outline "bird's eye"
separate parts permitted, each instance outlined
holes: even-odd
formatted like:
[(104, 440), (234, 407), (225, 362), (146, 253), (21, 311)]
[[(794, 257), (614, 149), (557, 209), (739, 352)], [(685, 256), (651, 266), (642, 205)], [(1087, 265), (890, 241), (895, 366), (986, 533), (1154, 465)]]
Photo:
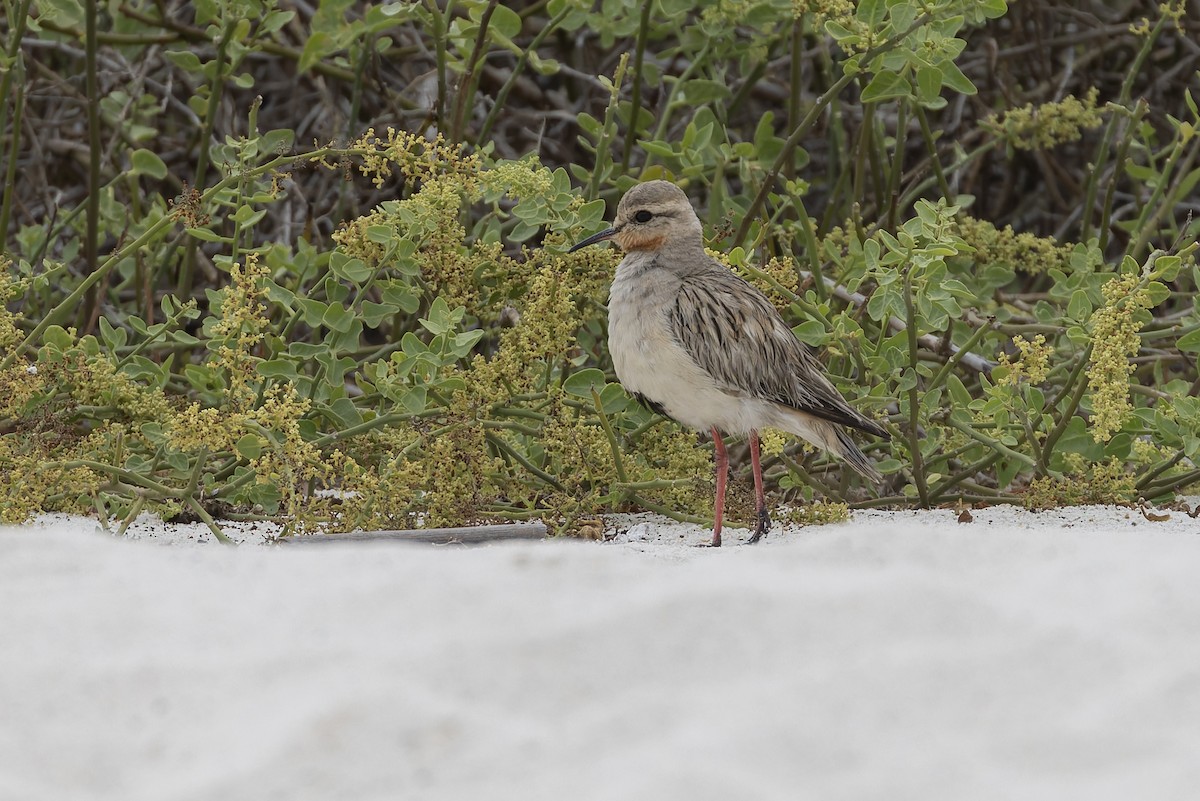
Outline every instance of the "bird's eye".
[(645, 210), (641, 210), (634, 215), (634, 220), (639, 223), (645, 223), (651, 220), (653, 216), (651, 212)]

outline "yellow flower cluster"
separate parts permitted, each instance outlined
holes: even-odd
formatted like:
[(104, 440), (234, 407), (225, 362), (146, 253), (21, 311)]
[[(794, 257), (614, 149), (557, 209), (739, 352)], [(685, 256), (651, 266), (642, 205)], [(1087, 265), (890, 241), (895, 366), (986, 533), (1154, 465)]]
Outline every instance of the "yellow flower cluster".
[(761, 449), (763, 454), (776, 456), (782, 454), (789, 441), (788, 435), (783, 432), (776, 429), (765, 429), (760, 432), (760, 439)]
[[(548, 195), (553, 189), (553, 181), (551, 172), (541, 165), (535, 154), (531, 154), (521, 160), (513, 161), (504, 161), (477, 172), (479, 184), (485, 189), (494, 192), (501, 192), (510, 197), (534, 197)], [(577, 197), (576, 202), (582, 205), (583, 197)]]
[(850, 517), (848, 504), (828, 501), (813, 501), (791, 507), (783, 516), (783, 521), (790, 524), (802, 526), (819, 525), (848, 521)]
[(534, 391), (555, 362), (575, 346), (575, 335), (582, 322), (570, 288), (567, 259), (549, 255), (534, 273), (521, 306), (519, 323), (501, 333), (499, 350), (491, 360), (477, 355), (472, 366), (472, 383), (477, 386), (482, 401), (495, 404), (510, 395)]
[(1065, 476), (1039, 478), (1032, 481), (1023, 497), (1024, 507), (1034, 510), (1041, 510), (1081, 504), (1125, 504), (1136, 498), (1136, 483), (1134, 475), (1127, 472), (1121, 460), (1115, 457), (1099, 463), (1088, 463), (1079, 453), (1066, 454), (1067, 470)]
[(1043, 104), (1035, 108), (1032, 104), (1007, 111), (1002, 117), (994, 114), (983, 120), (981, 125), (1014, 148), (1026, 150), (1047, 149), (1063, 143), (1075, 141), (1081, 138), (1083, 131), (1098, 128), (1102, 123), (1100, 112), (1096, 106), (1099, 91), (1093, 87), (1082, 100), (1070, 95), (1060, 101)]
[(1038, 333), (1032, 340), (1026, 340), (1022, 335), (1017, 335), (1012, 339), (1019, 352), (1016, 362), (1010, 361), (1008, 354), (1003, 353), (998, 356), (998, 364), (1008, 369), (1001, 382), (1015, 388), (1023, 378), (1033, 384), (1040, 384), (1046, 380), (1050, 367), (1050, 358), (1053, 354), (1053, 348), (1047, 344), (1045, 336)]
[[(370, 128), (350, 146), (361, 160), (357, 169), (365, 176), (371, 178), (376, 187), (382, 188), (395, 166), (407, 178), (423, 181), (439, 175), (454, 174), (464, 177), (473, 177), (482, 166), (478, 154), (464, 154), (462, 145), (448, 143), (440, 132), (431, 140), (417, 133), (396, 130), (390, 126), (382, 137), (378, 136), (374, 128)], [(333, 169), (343, 166), (319, 159), (326, 166)]]
[(819, 27), (827, 21), (832, 20), (848, 28), (852, 28), (855, 23), (855, 3), (851, 0), (792, 0), (792, 9), (794, 17), (799, 18), (807, 14), (812, 14), (816, 19)]
[(21, 338), (12, 315), (7, 309), (7, 304), (15, 294), (16, 289), (11, 282), (8, 272), (12, 263), (10, 259), (0, 256), (0, 356), (6, 355), (8, 351), (18, 344)]
[(0, 474), (7, 478), (0, 483), (0, 523), (20, 524), (41, 511), (59, 511), (73, 513), (86, 513), (91, 511), (85, 500), (96, 493), (102, 482), (101, 477), (88, 468), (80, 466), (63, 466), (55, 460), (46, 444), (47, 437), (32, 437), (2, 436), (0, 440)]
[(1000, 229), (990, 222), (961, 214), (957, 218), (959, 233), (974, 250), (974, 262), (983, 265), (1001, 263), (1028, 274), (1040, 274), (1051, 268), (1069, 270), (1069, 261), (1074, 248), (1070, 245), (1061, 245), (1052, 237), (1040, 237), (1028, 232), (1016, 233), (1010, 225)]
[(1102, 288), (1106, 303), (1096, 310), (1091, 317), (1092, 350), (1087, 374), (1092, 406), (1091, 433), (1096, 442), (1106, 442), (1121, 428), (1132, 409), (1129, 398), (1129, 380), (1134, 368), (1128, 359), (1141, 349), (1138, 334), (1142, 326), (1138, 313), (1151, 307), (1149, 292), (1139, 286), (1142, 280), (1138, 273), (1132, 272), (1112, 278)]
[(63, 384), (68, 387), (75, 402), (81, 405), (110, 408), (119, 411), (134, 420), (157, 421), (167, 418), (170, 412), (165, 394), (157, 388), (150, 388), (117, 369), (108, 356), (101, 354), (84, 354), (81, 350), (70, 354), (70, 361), (60, 367), (62, 371), (60, 378)]
[(251, 252), (246, 254), (243, 265), (234, 263), (231, 268), (231, 280), (222, 297), (219, 316), (211, 331), (212, 339), (220, 342), (212, 365), (227, 371), (227, 387), (231, 398), (243, 406), (253, 401), (257, 394), (254, 385), (256, 359), (252, 354), (253, 348), (263, 341), (269, 321), (266, 316), (266, 307), (263, 302), (266, 292), (264, 283), (269, 274), (268, 266), (259, 264), (258, 254)]
[[(1158, 9), (1163, 18), (1168, 19), (1178, 28), (1183, 17), (1186, 12), (1186, 0), (1171, 0), (1159, 4)], [(1150, 33), (1155, 25), (1147, 18), (1143, 17), (1139, 22), (1130, 25), (1129, 29), (1131, 33), (1144, 36)]]
[[(761, 277), (754, 275), (745, 267), (734, 268), (734, 272), (754, 285), (764, 293), (777, 308), (783, 309), (789, 306), (794, 300), (799, 288), (799, 276), (794, 261), (789, 257), (773, 257), (764, 264), (757, 266), (757, 271), (765, 275)], [(726, 266), (730, 266), (728, 255), (717, 251), (707, 251)]]

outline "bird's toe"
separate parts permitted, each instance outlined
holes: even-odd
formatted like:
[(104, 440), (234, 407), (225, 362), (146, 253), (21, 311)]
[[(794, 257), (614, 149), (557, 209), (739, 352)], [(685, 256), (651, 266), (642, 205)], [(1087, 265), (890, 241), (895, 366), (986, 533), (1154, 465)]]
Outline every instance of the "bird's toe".
[(765, 507), (758, 510), (757, 520), (754, 533), (748, 541), (751, 544), (759, 542), (767, 533), (771, 525), (770, 515)]

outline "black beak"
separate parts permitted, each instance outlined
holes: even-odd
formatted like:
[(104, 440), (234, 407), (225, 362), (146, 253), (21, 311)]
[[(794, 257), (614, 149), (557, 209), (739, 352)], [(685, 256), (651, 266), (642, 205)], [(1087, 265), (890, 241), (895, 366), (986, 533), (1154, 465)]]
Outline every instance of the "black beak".
[(608, 228), (581, 241), (570, 248), (567, 252), (572, 253), (587, 246), (609, 239), (614, 236), (617, 232), (615, 228)]

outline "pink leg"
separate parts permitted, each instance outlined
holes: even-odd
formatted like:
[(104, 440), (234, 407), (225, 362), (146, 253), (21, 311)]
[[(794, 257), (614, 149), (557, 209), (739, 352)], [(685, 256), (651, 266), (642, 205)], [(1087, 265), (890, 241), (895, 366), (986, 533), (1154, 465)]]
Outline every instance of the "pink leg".
[(754, 533), (748, 543), (756, 543), (765, 535), (770, 526), (770, 518), (766, 508), (764, 485), (761, 464), (759, 435), (757, 431), (753, 430), (750, 433), (750, 447), (752, 463), (752, 469), (756, 495), (756, 503), (757, 521)]
[(715, 452), (716, 482), (715, 509), (715, 520), (713, 536), (711, 546), (716, 547), (721, 547), (721, 532), (722, 528), (726, 486), (728, 470), (728, 460), (725, 446), (717, 429), (713, 427), (711, 431), (714, 440)]

